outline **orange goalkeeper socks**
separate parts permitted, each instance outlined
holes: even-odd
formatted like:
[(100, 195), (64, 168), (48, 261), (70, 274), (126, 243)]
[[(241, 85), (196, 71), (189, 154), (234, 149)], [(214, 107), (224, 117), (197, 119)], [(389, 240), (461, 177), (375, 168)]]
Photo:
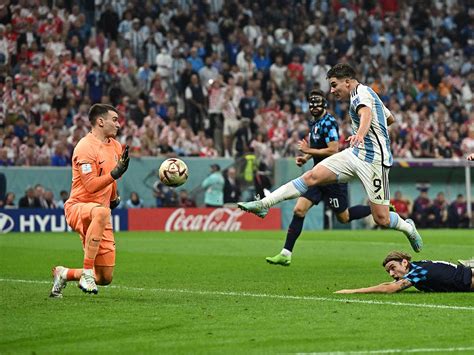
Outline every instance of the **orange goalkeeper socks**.
[(66, 276), (66, 280), (69, 281), (76, 281), (80, 279), (82, 273), (82, 269), (67, 269)]

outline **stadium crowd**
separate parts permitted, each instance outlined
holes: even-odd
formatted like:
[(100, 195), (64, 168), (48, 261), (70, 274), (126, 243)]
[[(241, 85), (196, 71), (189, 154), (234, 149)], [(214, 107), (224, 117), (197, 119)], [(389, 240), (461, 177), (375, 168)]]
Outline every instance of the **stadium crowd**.
[[(296, 142), (307, 133), (308, 105), (304, 94), (314, 87), (329, 91), (325, 73), (334, 63), (347, 61), (356, 67), (362, 82), (367, 83), (381, 96), (396, 118), (390, 132), (394, 157), (455, 158), (474, 151), (473, 66), (474, 32), (474, 10), (463, 1), (388, 0), (380, 1), (301, 1), (279, 0), (257, 1), (149, 1), (131, 0), (57, 1), (21, 0), (4, 2), (0, 7), (0, 147), (0, 165), (45, 165), (64, 166), (69, 164), (73, 147), (89, 130), (87, 107), (96, 102), (111, 103), (121, 110), (122, 142), (131, 145), (134, 157), (160, 155), (237, 157), (252, 152), (271, 169), (275, 158), (297, 155)], [(330, 97), (330, 107), (340, 119), (341, 144), (351, 132), (347, 103), (337, 103)]]

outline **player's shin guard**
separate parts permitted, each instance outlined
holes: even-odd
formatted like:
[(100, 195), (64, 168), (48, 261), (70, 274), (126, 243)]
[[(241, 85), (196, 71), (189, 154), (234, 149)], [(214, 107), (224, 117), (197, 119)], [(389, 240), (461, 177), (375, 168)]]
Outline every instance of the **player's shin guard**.
[(283, 185), (277, 189), (261, 200), (262, 205), (266, 208), (269, 208), (273, 206), (282, 201), (296, 198), (300, 196), (308, 190), (308, 187), (301, 176)]

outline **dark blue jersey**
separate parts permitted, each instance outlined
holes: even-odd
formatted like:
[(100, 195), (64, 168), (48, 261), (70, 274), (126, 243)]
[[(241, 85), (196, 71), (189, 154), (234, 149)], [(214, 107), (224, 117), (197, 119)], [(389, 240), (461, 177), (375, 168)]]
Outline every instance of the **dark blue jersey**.
[[(331, 114), (327, 113), (318, 120), (310, 120), (309, 123), (310, 132), (309, 135), (309, 144), (310, 148), (318, 149), (327, 148), (329, 142), (336, 142), (339, 140), (338, 125), (336, 120)], [(319, 157), (313, 156), (314, 166), (326, 157)]]
[(412, 283), (417, 290), (428, 292), (467, 292), (471, 291), (472, 276), (472, 272), (471, 268), (442, 261), (433, 261), (423, 260), (423, 261), (410, 262), (410, 271), (405, 275), (403, 277)]

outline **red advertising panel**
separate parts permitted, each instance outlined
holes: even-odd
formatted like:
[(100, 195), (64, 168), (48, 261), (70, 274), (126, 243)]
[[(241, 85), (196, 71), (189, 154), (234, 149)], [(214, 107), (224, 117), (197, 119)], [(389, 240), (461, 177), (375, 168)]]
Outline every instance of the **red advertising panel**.
[(147, 208), (143, 209), (129, 209), (128, 222), (129, 231), (228, 231), (251, 230), (277, 230), (281, 229), (281, 213), (279, 208), (270, 209), (268, 215), (263, 219), (251, 214), (238, 209), (228, 208)]

